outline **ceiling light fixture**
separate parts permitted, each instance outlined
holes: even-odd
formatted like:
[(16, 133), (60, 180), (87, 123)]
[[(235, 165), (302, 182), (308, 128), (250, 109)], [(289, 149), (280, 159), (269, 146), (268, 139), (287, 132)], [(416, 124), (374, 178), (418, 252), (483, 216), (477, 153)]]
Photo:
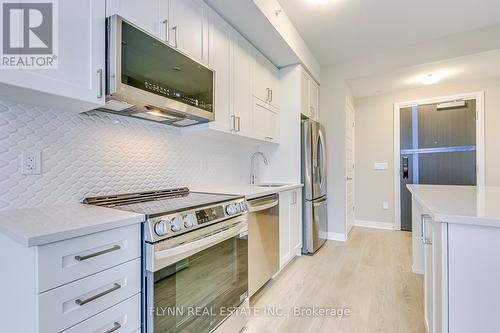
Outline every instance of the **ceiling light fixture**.
[(441, 75), (440, 75), (437, 73), (430, 73), (421, 77), (421, 82), (428, 85), (437, 83), (441, 79)]

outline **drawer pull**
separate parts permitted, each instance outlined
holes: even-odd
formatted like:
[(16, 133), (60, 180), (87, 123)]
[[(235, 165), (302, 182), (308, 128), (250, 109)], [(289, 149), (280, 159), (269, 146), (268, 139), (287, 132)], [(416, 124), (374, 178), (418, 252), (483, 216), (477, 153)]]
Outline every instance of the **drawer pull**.
[(120, 323), (116, 322), (114, 322), (114, 324), (112, 328), (104, 332), (105, 333), (111, 333), (116, 331), (122, 327), (122, 325)]
[(76, 299), (75, 302), (77, 305), (82, 306), (86, 304), (102, 297), (108, 294), (121, 288), (122, 287), (120, 284), (116, 283), (114, 283), (113, 287), (100, 293), (85, 299)]
[(80, 261), (88, 260), (89, 259), (102, 255), (121, 249), (122, 248), (118, 245), (115, 245), (111, 248), (107, 249), (97, 252), (88, 255), (80, 256), (75, 256), (75, 260)]

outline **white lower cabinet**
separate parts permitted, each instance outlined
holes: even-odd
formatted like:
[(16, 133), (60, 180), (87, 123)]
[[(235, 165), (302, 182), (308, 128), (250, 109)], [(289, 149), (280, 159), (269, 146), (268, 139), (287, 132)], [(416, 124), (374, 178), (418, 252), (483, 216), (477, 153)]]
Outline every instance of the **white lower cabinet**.
[(425, 214), (425, 208), (419, 207), (423, 212), (419, 219), (421, 230), (415, 230), (421, 237), (424, 249), (424, 322), (427, 333), (459, 333), (482, 332), (496, 332), (500, 326), (498, 299), (500, 299), (500, 264), (497, 259), (500, 255), (500, 228), (464, 224), (437, 222), (430, 216)]
[(78, 333), (101, 332), (139, 332), (141, 325), (141, 297), (139, 293), (114, 306), (78, 324), (64, 331), (64, 333)]
[(279, 193), (279, 214), (280, 218), (279, 222), (280, 264), (280, 269), (286, 266), (296, 255), (300, 255), (302, 244), (302, 212), (301, 197), (302, 191), (300, 188), (293, 190)]
[(121, 332), (133, 332), (140, 328), (141, 308), (141, 224), (132, 225), (43, 245), (32, 247), (28, 247), (0, 234), (0, 248), (12, 254), (9, 258), (2, 258), (2, 263), (11, 267), (12, 273), (0, 275), (0, 290), (3, 296), (10, 298), (11, 302), (0, 302), (0, 320), (4, 332), (42, 333), (63, 332), (107, 332), (113, 330)]
[(139, 258), (134, 260), (82, 279), (43, 293), (38, 296), (39, 328), (41, 332), (59, 332), (101, 312), (125, 299), (126, 299), (141, 292), (141, 261)]

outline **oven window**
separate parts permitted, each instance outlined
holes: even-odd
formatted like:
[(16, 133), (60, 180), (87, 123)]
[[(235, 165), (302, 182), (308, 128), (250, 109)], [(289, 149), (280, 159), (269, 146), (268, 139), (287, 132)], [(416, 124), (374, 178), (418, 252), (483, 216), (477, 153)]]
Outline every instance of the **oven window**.
[(189, 105), (211, 112), (213, 103), (213, 72), (202, 65), (161, 42), (126, 23), (122, 21), (122, 32), (121, 83)]
[(247, 240), (234, 237), (195, 254), (163, 269), (154, 273), (154, 332), (209, 332), (221, 322), (227, 315), (228, 308), (237, 307), (243, 302), (247, 295), (248, 285), (248, 257)]

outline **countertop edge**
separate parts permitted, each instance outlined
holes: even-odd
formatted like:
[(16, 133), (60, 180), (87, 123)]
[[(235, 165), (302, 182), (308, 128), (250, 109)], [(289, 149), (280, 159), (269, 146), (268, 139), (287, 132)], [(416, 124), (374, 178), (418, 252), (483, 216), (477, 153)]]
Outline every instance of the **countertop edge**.
[(441, 213), (435, 211), (435, 208), (425, 200), (416, 188), (419, 185), (413, 184), (407, 184), (406, 187), (411, 193), (413, 198), (423, 207), (430, 213), (432, 217), (435, 222), (444, 223), (459, 224), (473, 226), (492, 227), (499, 228), (500, 219), (483, 217), (461, 215)]
[[(4, 212), (8, 214), (2, 217), (10, 222), (4, 223), (0, 223), (0, 232), (7, 237), (23, 246), (29, 247), (42, 246), (48, 244), (97, 233), (141, 223), (145, 221), (145, 215), (136, 213), (122, 211), (111, 208), (92, 206), (92, 211), (87, 212), (83, 210), (86, 205), (79, 203), (72, 203), (65, 205), (21, 208), (14, 210), (0, 212), (0, 216)], [(65, 220), (58, 215), (61, 209), (66, 209), (76, 209), (79, 214), (75, 217), (74, 228), (71, 223), (65, 224), (54, 222), (53, 226), (35, 228), (37, 221), (31, 223), (22, 223), (32, 217), (33, 210), (44, 211), (44, 219), (51, 218), (48, 220)], [(99, 214), (100, 210), (104, 211), (101, 219), (94, 217)]]
[(291, 185), (287, 185), (280, 187), (275, 187), (267, 188), (263, 191), (258, 193), (245, 194), (245, 199), (250, 200), (248, 199), (253, 199), (268, 195), (277, 194), (281, 192), (285, 192), (299, 188), (301, 188), (305, 185), (301, 184), (295, 184)]
[(97, 233), (141, 223), (145, 221), (145, 215), (137, 214), (138, 216), (106, 222), (100, 224), (77, 228), (70, 230), (65, 230), (44, 235), (30, 237), (24, 239), (24, 245), (28, 247), (41, 246), (78, 237), (80, 237), (92, 234)]

